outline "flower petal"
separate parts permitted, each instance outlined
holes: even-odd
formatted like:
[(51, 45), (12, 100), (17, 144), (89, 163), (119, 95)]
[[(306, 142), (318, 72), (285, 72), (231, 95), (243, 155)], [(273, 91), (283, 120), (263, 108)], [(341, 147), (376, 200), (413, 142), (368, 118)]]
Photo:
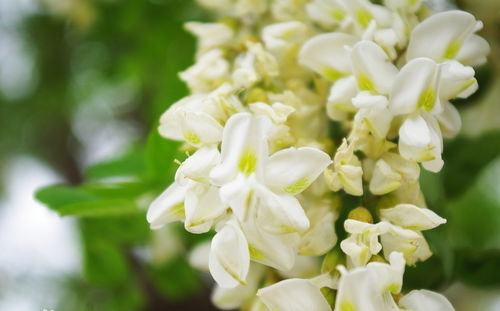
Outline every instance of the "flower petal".
[(447, 101), (443, 103), (443, 110), (440, 114), (436, 115), (436, 117), (439, 123), (443, 136), (447, 138), (452, 138), (456, 136), (459, 132), (462, 124), (460, 115), (458, 111), (453, 104)]
[(391, 63), (387, 55), (382, 48), (372, 41), (364, 40), (354, 44), (350, 55), (353, 73), (356, 77), (359, 90), (364, 91), (368, 91), (374, 94), (387, 94), (391, 91), (392, 84), (398, 72), (397, 68)]
[(223, 227), (212, 239), (211, 249), (209, 259), (209, 267), (211, 275), (220, 287), (227, 288), (233, 288), (241, 284), (245, 285), (250, 263), (250, 256), (247, 241), (240, 227), (236, 221), (230, 219)]
[(247, 176), (253, 173), (262, 174), (263, 163), (268, 155), (268, 151), (267, 136), (271, 126), (271, 122), (269, 118), (265, 116), (253, 116), (249, 113), (236, 113), (227, 122), (224, 128), (221, 150), (221, 163), (213, 169), (210, 174), (213, 183), (217, 185), (222, 185), (234, 179), (238, 173), (242, 173)]
[(153, 229), (157, 229), (168, 223), (184, 219), (184, 201), (187, 188), (186, 186), (182, 186), (176, 183), (173, 183), (157, 198), (150, 204), (147, 214), (147, 220)]
[(393, 84), (389, 100), (390, 102), (389, 106), (395, 115), (412, 113), (420, 108), (430, 111), (436, 108), (439, 102), (438, 92), (439, 78), (439, 67), (433, 60), (426, 58), (416, 58), (407, 63), (398, 74)]
[(357, 41), (356, 37), (342, 33), (328, 33), (318, 35), (309, 40), (303, 45), (299, 55), (299, 63), (302, 65), (307, 67), (320, 74), (329, 80), (334, 81), (345, 76), (349, 75), (351, 71), (348, 51), (345, 48), (345, 46), (351, 46)]
[(446, 219), (439, 216), (431, 210), (426, 208), (421, 208), (412, 204), (399, 204), (394, 207), (380, 210), (380, 215), (383, 220), (386, 220), (394, 224), (408, 229), (417, 230), (427, 230), (432, 229), (442, 224), (446, 223)]
[[(478, 28), (482, 24), (475, 20), (474, 16), (467, 12), (455, 10), (434, 14), (415, 27), (411, 35), (407, 51), (407, 59), (410, 60), (419, 57), (428, 57), (438, 61), (449, 59), (456, 59), (463, 45)], [(467, 53), (470, 55), (476, 53)]]
[(266, 164), (265, 170), (265, 183), (274, 190), (295, 195), (306, 189), (323, 172), (326, 167), (332, 163), (330, 156), (324, 152), (318, 149), (310, 147), (305, 147), (297, 148), (292, 147), (278, 151), (271, 156)]
[[(400, 141), (407, 145), (413, 146), (419, 148), (423, 148), (431, 143), (431, 135), (429, 127), (423, 117), (418, 114), (406, 118), (399, 130)], [(406, 157), (403, 153), (402, 156)]]
[(219, 189), (213, 186), (201, 184), (195, 184), (187, 190), (184, 206), (185, 210), (185, 227), (187, 231), (194, 233), (203, 233), (209, 231), (214, 219), (222, 215), (228, 206), (222, 203), (219, 194)]
[(314, 285), (307, 279), (288, 279), (258, 290), (257, 294), (264, 303), (270, 310), (291, 311), (313, 310), (318, 311), (330, 311), (331, 307), (330, 306), (322, 294), (319, 288)]
[(399, 305), (407, 310), (412, 311), (453, 311), (455, 310), (451, 304), (446, 297), (441, 294), (427, 290), (413, 290), (399, 300)]

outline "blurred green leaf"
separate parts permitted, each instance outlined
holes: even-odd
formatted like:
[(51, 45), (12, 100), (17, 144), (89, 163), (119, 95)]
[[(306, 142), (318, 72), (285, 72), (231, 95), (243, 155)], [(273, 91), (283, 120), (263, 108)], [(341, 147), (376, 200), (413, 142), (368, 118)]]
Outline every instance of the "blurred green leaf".
[(458, 248), (469, 248), (478, 251), (483, 250), (500, 249), (500, 157), (483, 169), (478, 177), (476, 182), (465, 194), (455, 201), (451, 203), (448, 209), (450, 214), (449, 218), (450, 234), (454, 246)]
[(173, 260), (166, 265), (159, 267), (152, 267), (150, 272), (153, 280), (159, 290), (167, 297), (173, 300), (179, 300), (188, 297), (200, 289), (199, 273), (192, 268), (184, 257), (180, 257), (174, 260)]
[(444, 185), (447, 196), (452, 197), (456, 197), (464, 193), (475, 181), (481, 169), (497, 157), (500, 156), (500, 131), (492, 131), (475, 138), (459, 137), (445, 145), (443, 157), (445, 162), (442, 172)]
[(146, 165), (149, 179), (157, 184), (162, 188), (166, 187), (173, 179), (173, 177), (178, 166), (174, 161), (174, 160), (179, 153), (178, 148), (179, 150), (180, 143), (168, 140), (160, 136), (156, 130), (153, 130), (149, 135), (146, 148)]
[(69, 204), (85, 202), (93, 201), (98, 199), (98, 197), (81, 189), (76, 188), (63, 185), (53, 185), (51, 186), (45, 187), (38, 190), (35, 194), (35, 198), (46, 205), (50, 208), (57, 211), (61, 207)]
[(143, 175), (145, 171), (144, 153), (142, 149), (137, 148), (115, 159), (99, 163), (89, 167), (86, 171), (86, 178), (91, 180), (116, 177), (139, 177)]
[(107, 200), (102, 200), (87, 202), (81, 202), (64, 205), (57, 210), (62, 216), (69, 215), (84, 217), (90, 217), (119, 216), (143, 212), (139, 208), (136, 203), (130, 200), (122, 199), (109, 199)]

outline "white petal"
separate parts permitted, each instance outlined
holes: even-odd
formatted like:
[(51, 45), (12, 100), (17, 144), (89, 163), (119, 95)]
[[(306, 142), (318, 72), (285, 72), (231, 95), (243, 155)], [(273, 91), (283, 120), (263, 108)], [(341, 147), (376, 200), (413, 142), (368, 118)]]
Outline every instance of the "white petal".
[(166, 111), (161, 115), (160, 120), (159, 132), (163, 137), (168, 138), (174, 140), (183, 141), (184, 139), (181, 129), (180, 123), (180, 119), (178, 115), (179, 111), (183, 111), (189, 106), (198, 106), (206, 96), (199, 94), (195, 94), (183, 98), (175, 103)]
[(228, 43), (232, 39), (233, 35), (233, 30), (228, 26), (222, 23), (207, 23), (193, 22), (189, 22), (184, 25), (186, 30), (187, 30), (196, 36), (198, 40), (198, 53), (203, 52), (215, 47), (222, 46)]
[(444, 100), (452, 99), (457, 97), (466, 98), (472, 94), (477, 90), (478, 86), (476, 79), (474, 77), (475, 73), (473, 67), (464, 66), (456, 61), (447, 61), (441, 65), (440, 88), (440, 98)]
[(310, 147), (305, 147), (297, 148), (292, 147), (278, 151), (271, 156), (266, 164), (265, 171), (265, 184), (275, 190), (295, 195), (303, 191), (323, 172), (326, 167), (332, 163), (330, 156), (324, 152), (318, 149)]
[(287, 22), (277, 23), (266, 26), (262, 29), (262, 38), (267, 49), (272, 52), (278, 54), (285, 52), (291, 48), (297, 43), (303, 40), (306, 34), (307, 30), (307, 26), (303, 23), (296, 21), (289, 21)]
[(393, 170), (387, 162), (381, 159), (376, 162), (375, 167), (373, 171), (369, 186), (370, 192), (374, 194), (379, 195), (385, 194), (393, 191), (401, 186), (402, 178), (400, 174)]
[(379, 108), (376, 106), (372, 108), (363, 108), (358, 111), (355, 116), (355, 123), (360, 124), (365, 123), (369, 130), (376, 138), (383, 139), (386, 137), (388, 132), (390, 128), (393, 117), (392, 113), (389, 109), (385, 108)]
[(380, 238), (383, 248), (384, 256), (388, 259), (390, 254), (394, 252), (402, 253), (408, 265), (413, 265), (418, 261), (423, 261), (427, 259), (432, 255), (427, 242), (420, 232), (402, 228), (398, 226), (390, 225), (388, 231), (380, 236)]
[(318, 311), (330, 311), (331, 309), (328, 303), (321, 293), (320, 289), (312, 284), (309, 280), (301, 279), (288, 279), (267, 287), (260, 289), (257, 294), (264, 303), (270, 310), (291, 311), (313, 310)]
[(447, 138), (452, 138), (456, 136), (459, 132), (461, 128), (461, 124), (462, 124), (460, 115), (458, 111), (452, 103), (448, 102), (443, 102), (443, 111), (439, 114), (435, 116), (439, 122), (440, 127), (442, 131), (443, 136)]
[(314, 206), (307, 211), (311, 224), (310, 229), (303, 234), (299, 247), (299, 254), (306, 256), (319, 256), (323, 255), (331, 249), (337, 242), (337, 236), (335, 230), (335, 225), (336, 215), (328, 208), (319, 208)]
[(256, 293), (258, 288), (259, 282), (262, 277), (264, 271), (263, 266), (256, 264), (252, 264), (249, 271), (246, 285), (239, 285), (233, 288), (224, 288), (216, 286), (212, 293), (211, 298), (212, 301), (217, 308), (224, 310), (231, 310), (239, 308), (248, 300), (253, 297)]
[(223, 128), (216, 120), (206, 113), (198, 112), (185, 112), (179, 114), (181, 130), (184, 138), (187, 142), (196, 147), (200, 147), (204, 145), (217, 143), (221, 140)]
[(294, 265), (296, 255), (295, 246), (295, 241), (299, 234), (281, 235), (273, 235), (266, 232), (258, 227), (254, 220), (248, 220), (242, 224), (244, 232), (248, 239), (248, 246), (250, 251), (250, 255), (252, 260), (279, 270), (290, 270)]
[(177, 183), (173, 183), (157, 198), (151, 203), (147, 213), (147, 220), (153, 229), (157, 229), (168, 223), (184, 219), (184, 201), (187, 187), (178, 185)]
[(211, 274), (219, 286), (225, 288), (233, 288), (241, 284), (245, 284), (250, 262), (250, 256), (247, 241), (237, 222), (232, 220), (225, 224), (223, 228), (216, 234), (212, 240), (211, 249), (209, 259), (209, 268)]
[(416, 58), (407, 63), (398, 74), (393, 84), (393, 87), (389, 98), (390, 104), (390, 108), (395, 115), (412, 113), (420, 108), (430, 111), (434, 109), (437, 105), (439, 101), (438, 95), (439, 73), (439, 67), (435, 62), (430, 59), (424, 58)]
[(352, 46), (357, 40), (355, 37), (347, 34), (339, 33), (328, 33), (315, 36), (304, 44), (299, 54), (299, 63), (322, 75), (326, 78), (333, 81), (348, 75), (351, 71), (348, 51), (345, 48), (345, 46)]
[(297, 199), (293, 196), (289, 194), (276, 194), (264, 187), (259, 187), (256, 194), (258, 198), (258, 203), (257, 220), (262, 228), (272, 234), (285, 234), (297, 232), (303, 232), (309, 228), (309, 221), (302, 207)]
[(455, 310), (449, 301), (441, 294), (427, 290), (413, 290), (406, 295), (399, 301), (399, 305), (410, 311), (453, 311)]
[(214, 219), (222, 215), (228, 206), (222, 203), (219, 194), (219, 189), (209, 185), (197, 184), (190, 187), (187, 192), (184, 205), (185, 211), (185, 227), (187, 231), (194, 233), (203, 233), (209, 231)]
[(380, 214), (381, 218), (399, 226), (414, 230), (427, 230), (432, 229), (442, 224), (446, 223), (446, 219), (439, 216), (431, 210), (426, 208), (421, 208), (412, 204), (399, 204), (394, 207), (380, 210)]
[(353, 72), (356, 77), (359, 89), (363, 91), (369, 91), (375, 94), (388, 94), (391, 89), (394, 79), (398, 72), (397, 68), (391, 63), (387, 55), (381, 47), (371, 41), (364, 40), (355, 44), (350, 54)]
[(187, 179), (202, 183), (208, 183), (210, 170), (219, 163), (220, 159), (220, 155), (218, 149), (215, 147), (205, 147), (199, 149), (192, 155), (184, 161), (178, 169), (175, 178), (176, 182), (183, 184), (187, 183)]
[(472, 14), (463, 11), (453, 10), (452, 11), (442, 12), (431, 16), (416, 26), (412, 32), (407, 52), (407, 59), (410, 60), (419, 57), (428, 57), (438, 61), (456, 58), (463, 44), (473, 33), (477, 28), (477, 22)]
[(233, 115), (227, 122), (224, 128), (221, 150), (221, 164), (217, 166), (211, 171), (210, 176), (213, 182), (217, 185), (222, 185), (234, 179), (239, 172), (248, 175), (255, 173), (260, 175), (264, 164), (263, 161), (268, 157), (268, 151), (267, 136), (271, 126), (271, 122), (267, 116), (253, 116), (248, 113), (239, 113)]
[(223, 203), (229, 205), (236, 216), (240, 221), (245, 220), (249, 211), (254, 208), (255, 202), (255, 195), (252, 187), (253, 183), (253, 179), (245, 178), (244, 174), (239, 174), (236, 179), (226, 184), (220, 188), (220, 197)]
[(443, 149), (443, 140), (440, 128), (437, 121), (433, 116), (426, 112), (422, 112), (422, 115), (426, 121), (429, 126), (431, 137), (431, 141), (430, 145), (431, 147), (430, 151), (433, 157), (433, 159), (422, 163), (423, 167), (427, 170), (434, 172), (439, 172), (444, 164), (443, 160), (442, 160), (441, 156)]
[(356, 80), (354, 76), (349, 76), (349, 77), (338, 79), (331, 87), (327, 103), (327, 114), (332, 120), (341, 121), (347, 120), (348, 115), (357, 111), (357, 108), (352, 104), (351, 99), (356, 96), (357, 92), (358, 92), (356, 83), (357, 84)]
[(425, 147), (431, 143), (431, 135), (429, 127), (423, 117), (417, 114), (409, 117), (405, 120), (399, 130), (400, 142), (404, 142), (402, 143), (419, 148)]
[(473, 66), (478, 66), (484, 64), (487, 60), (487, 56), (490, 52), (490, 47), (488, 41), (481, 37), (477, 35), (472, 35), (463, 43), (461, 48), (456, 58), (466, 65)]

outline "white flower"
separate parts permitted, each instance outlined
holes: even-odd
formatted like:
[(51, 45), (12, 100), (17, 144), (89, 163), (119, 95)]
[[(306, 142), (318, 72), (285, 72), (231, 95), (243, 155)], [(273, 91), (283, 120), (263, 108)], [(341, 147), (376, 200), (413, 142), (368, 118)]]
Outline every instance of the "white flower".
[(308, 15), (312, 21), (316, 22), (325, 28), (332, 28), (337, 25), (341, 25), (342, 29), (351, 21), (350, 17), (345, 9), (341, 4), (339, 0), (313, 0), (306, 5), (306, 10)]
[(366, 265), (372, 256), (379, 253), (383, 248), (378, 239), (380, 235), (388, 231), (388, 225), (386, 222), (382, 222), (375, 224), (368, 223), (352, 219), (347, 219), (344, 223), (344, 227), (346, 232), (350, 233), (349, 237), (344, 240), (340, 244), (342, 251), (348, 255), (350, 265), (357, 267)]
[(147, 219), (150, 223), (152, 228), (158, 228), (168, 223), (181, 220), (184, 220), (185, 229), (193, 233), (201, 233), (209, 231), (212, 226), (215, 219), (223, 214), (228, 206), (221, 202), (219, 195), (219, 189), (208, 183), (208, 173), (219, 161), (220, 156), (218, 150), (214, 148), (202, 148), (186, 160), (179, 168), (176, 174), (176, 181), (171, 185), (156, 199), (151, 204), (148, 211)]
[(273, 53), (279, 58), (283, 57), (283, 54), (289, 52), (293, 48), (294, 48), (305, 39), (307, 31), (307, 27), (304, 23), (296, 21), (288, 21), (290, 22), (285, 22), (273, 24), (266, 26), (262, 29), (262, 38), (265, 45), (266, 49)]
[(347, 140), (344, 138), (342, 145), (338, 148), (333, 160), (334, 166), (334, 170), (328, 169), (325, 172), (325, 179), (328, 185), (333, 191), (337, 191), (343, 188), (348, 194), (359, 196), (363, 194), (362, 179), (362, 175), (363, 173), (359, 159), (354, 154), (354, 144), (352, 143), (348, 145)]
[(417, 181), (420, 174), (420, 170), (418, 164), (413, 161), (409, 161), (405, 159), (398, 154), (390, 152), (387, 152), (376, 162), (371, 175), (369, 187), (371, 193), (379, 195), (385, 194), (393, 191), (398, 188), (404, 183), (409, 183)]
[(221, 187), (220, 193), (222, 200), (230, 206), (240, 221), (244, 221), (252, 208), (258, 208), (259, 224), (268, 231), (274, 233), (288, 233), (306, 230), (309, 226), (309, 222), (299, 202), (294, 196), (306, 189), (331, 162), (330, 157), (322, 151), (310, 147), (284, 149), (268, 157), (267, 135), (271, 125), (270, 120), (264, 116), (253, 116), (247, 113), (239, 113), (231, 117), (226, 124), (223, 135), (221, 163), (211, 171), (211, 177), (213, 182)]
[(455, 59), (466, 65), (475, 66), (483, 64), (490, 49), (486, 40), (475, 34), (478, 31), (482, 28), (483, 24), (475, 19), (473, 15), (463, 11), (454, 10), (452, 11), (442, 12), (431, 16), (415, 27), (412, 33), (407, 52), (407, 59), (410, 60), (419, 57), (428, 57), (433, 59), (438, 62)]

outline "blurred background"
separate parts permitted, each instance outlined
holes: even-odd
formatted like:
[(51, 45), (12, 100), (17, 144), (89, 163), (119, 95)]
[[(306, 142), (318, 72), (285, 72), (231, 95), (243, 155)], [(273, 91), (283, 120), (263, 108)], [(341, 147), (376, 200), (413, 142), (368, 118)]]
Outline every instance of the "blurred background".
[[(209, 301), (211, 279), (189, 267), (186, 254), (195, 245), (211, 237), (185, 233), (182, 226), (174, 225), (159, 231), (151, 231), (145, 219), (144, 204), (163, 190), (170, 182), (176, 167), (172, 159), (183, 159), (177, 151), (178, 144), (160, 138), (156, 132), (158, 117), (168, 106), (188, 93), (176, 74), (193, 63), (195, 41), (181, 26), (188, 20), (208, 21), (211, 17), (190, 0), (0, 0), (0, 311), (85, 310), (113, 311), (142, 310), (214, 310)], [(491, 43), (492, 51), (488, 65), (478, 69), (479, 91), (466, 101), (456, 102), (462, 114), (464, 126), (459, 138), (445, 143), (445, 167), (440, 174), (422, 174), (422, 186), (430, 207), (448, 219), (448, 224), (426, 234), (436, 256), (407, 270), (405, 284), (409, 288), (428, 288), (443, 291), (452, 301), (458, 311), (500, 311), (500, 0), (462, 0), (456, 2), (432, 1), (431, 5), (439, 9), (457, 6), (472, 13), (486, 24), (481, 34)]]

